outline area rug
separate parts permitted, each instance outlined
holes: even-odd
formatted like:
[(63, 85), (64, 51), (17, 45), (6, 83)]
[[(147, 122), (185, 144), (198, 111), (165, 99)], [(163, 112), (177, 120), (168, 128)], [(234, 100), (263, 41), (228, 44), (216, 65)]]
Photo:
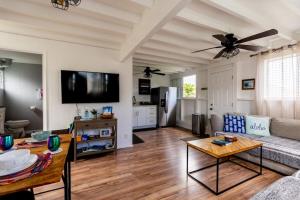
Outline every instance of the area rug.
[(144, 141), (139, 137), (135, 134), (133, 134), (133, 141), (132, 139), (133, 143), (134, 144), (144, 143)]

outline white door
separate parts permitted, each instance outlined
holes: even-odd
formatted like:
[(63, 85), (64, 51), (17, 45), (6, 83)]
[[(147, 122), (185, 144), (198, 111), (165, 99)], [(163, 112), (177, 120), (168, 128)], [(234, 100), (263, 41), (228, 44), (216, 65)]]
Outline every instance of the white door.
[(209, 95), (208, 104), (208, 111), (209, 115), (213, 114), (222, 115), (229, 112), (233, 112), (234, 102), (234, 94), (233, 90), (234, 86), (233, 71), (233, 67), (231, 66), (227, 66), (225, 67), (221, 67), (210, 71), (209, 74), (209, 82), (208, 97)]

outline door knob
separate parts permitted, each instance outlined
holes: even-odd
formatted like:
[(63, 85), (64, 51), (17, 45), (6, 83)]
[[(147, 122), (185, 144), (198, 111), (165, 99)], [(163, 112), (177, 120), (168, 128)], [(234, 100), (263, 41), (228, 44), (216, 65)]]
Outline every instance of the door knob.
[(210, 108), (211, 112), (213, 109), (214, 108)]

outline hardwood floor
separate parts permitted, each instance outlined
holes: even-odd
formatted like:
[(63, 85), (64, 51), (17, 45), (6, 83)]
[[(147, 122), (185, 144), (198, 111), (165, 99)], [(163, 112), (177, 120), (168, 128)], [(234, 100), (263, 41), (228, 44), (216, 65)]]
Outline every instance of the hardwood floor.
[[(186, 131), (174, 128), (166, 128), (157, 130), (135, 133), (145, 141), (145, 143), (138, 144), (131, 148), (118, 150), (117, 155), (111, 154), (101, 157), (85, 160), (80, 160), (72, 165), (72, 200), (98, 200), (107, 199), (112, 200), (157, 199), (207, 199), (211, 200), (216, 199), (247, 199), (282, 176), (265, 168), (262, 175), (218, 196), (216, 196), (186, 175), (186, 143), (179, 138), (191, 137), (190, 133)], [(227, 163), (221, 166), (221, 187), (227, 187), (242, 178), (253, 175), (252, 172), (247, 171), (240, 167)], [(214, 162), (210, 157), (195, 151), (190, 151), (190, 170), (192, 170), (208, 164)], [(37, 200), (62, 200), (64, 193), (62, 189), (55, 191), (35, 196)], [(215, 168), (213, 168), (196, 175), (209, 183), (213, 184), (215, 180)], [(63, 184), (57, 184), (49, 186), (35, 189), (35, 193), (60, 186)]]

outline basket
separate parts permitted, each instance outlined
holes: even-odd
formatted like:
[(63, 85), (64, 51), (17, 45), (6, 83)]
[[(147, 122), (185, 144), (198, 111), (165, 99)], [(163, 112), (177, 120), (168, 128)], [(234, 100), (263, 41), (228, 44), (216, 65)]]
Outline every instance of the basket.
[(105, 115), (101, 114), (100, 117), (102, 119), (113, 119), (114, 117), (114, 113), (113, 113), (109, 115)]

